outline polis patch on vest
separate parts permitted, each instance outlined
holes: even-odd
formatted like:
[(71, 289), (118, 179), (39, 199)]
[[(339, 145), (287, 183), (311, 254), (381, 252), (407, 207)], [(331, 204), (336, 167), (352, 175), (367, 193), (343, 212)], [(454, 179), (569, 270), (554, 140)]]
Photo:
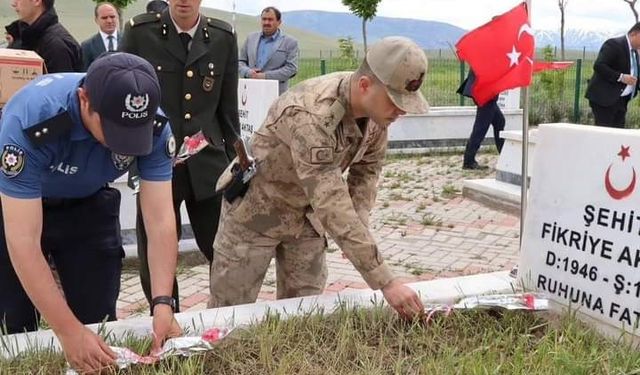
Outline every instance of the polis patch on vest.
[(4, 146), (2, 154), (0, 156), (0, 168), (5, 176), (9, 178), (12, 178), (20, 174), (24, 167), (25, 163), (25, 154), (24, 150), (20, 147), (12, 144), (8, 144)]
[(120, 155), (121, 154), (112, 153), (112, 160), (114, 165), (117, 170), (122, 171), (127, 170), (134, 160), (134, 156)]

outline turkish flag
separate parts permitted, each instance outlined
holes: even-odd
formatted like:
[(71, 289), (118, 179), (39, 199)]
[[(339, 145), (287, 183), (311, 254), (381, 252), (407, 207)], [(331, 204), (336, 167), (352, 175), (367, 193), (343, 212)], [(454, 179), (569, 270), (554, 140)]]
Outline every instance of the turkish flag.
[(483, 105), (501, 92), (505, 90), (517, 87), (527, 86), (531, 83), (535, 45), (533, 33), (528, 22), (528, 13), (526, 4), (524, 2), (507, 12), (494, 18), (489, 22), (465, 34), (456, 44), (458, 58), (468, 63), (476, 76), (476, 81), (472, 89), (472, 95), (478, 105)]
[(569, 67), (574, 63), (571, 61), (534, 61), (533, 68), (533, 74), (537, 73), (550, 70), (562, 70)]

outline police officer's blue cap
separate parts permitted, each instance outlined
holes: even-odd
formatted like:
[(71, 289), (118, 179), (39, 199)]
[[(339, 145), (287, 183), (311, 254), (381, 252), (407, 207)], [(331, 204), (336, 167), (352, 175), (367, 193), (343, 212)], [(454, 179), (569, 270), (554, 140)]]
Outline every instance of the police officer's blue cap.
[(115, 53), (105, 55), (95, 60), (89, 67), (83, 85), (88, 95), (92, 109), (100, 115), (105, 142), (108, 148), (115, 153), (130, 156), (140, 156), (150, 154), (152, 150), (154, 122), (156, 112), (160, 103), (160, 86), (155, 72), (152, 66), (144, 59), (128, 53)]

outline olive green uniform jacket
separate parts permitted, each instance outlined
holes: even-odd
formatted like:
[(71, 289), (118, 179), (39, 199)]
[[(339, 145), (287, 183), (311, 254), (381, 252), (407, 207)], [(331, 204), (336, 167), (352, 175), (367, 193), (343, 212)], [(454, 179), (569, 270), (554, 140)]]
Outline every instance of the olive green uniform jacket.
[(211, 145), (187, 161), (187, 168), (179, 167), (174, 170), (173, 187), (174, 197), (187, 197), (192, 188), (196, 201), (212, 197), (215, 192), (215, 182), (234, 155), (232, 145), (240, 133), (237, 98), (238, 69), (236, 37), (230, 25), (222, 21), (200, 15), (200, 21), (187, 54), (167, 9), (162, 13), (148, 13), (135, 16), (126, 26), (120, 46), (121, 51), (135, 54), (148, 60), (155, 68), (160, 82), (162, 95), (161, 108), (167, 114), (179, 149), (185, 137), (202, 130), (207, 137)]

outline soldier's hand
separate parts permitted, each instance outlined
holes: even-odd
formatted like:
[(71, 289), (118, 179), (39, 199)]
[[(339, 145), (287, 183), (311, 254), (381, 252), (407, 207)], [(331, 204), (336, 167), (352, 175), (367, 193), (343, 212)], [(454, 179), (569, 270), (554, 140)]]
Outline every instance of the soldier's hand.
[(412, 319), (420, 315), (424, 312), (424, 307), (416, 292), (396, 280), (393, 280), (382, 288), (382, 292), (387, 302), (403, 317), (408, 319)]
[(151, 352), (153, 356), (160, 351), (166, 339), (181, 336), (183, 331), (175, 319), (173, 312), (170, 306), (162, 304), (159, 304), (154, 307), (153, 316), (153, 340)]
[(78, 325), (73, 328), (60, 333), (56, 332), (62, 346), (66, 359), (72, 368), (82, 374), (95, 373), (100, 373), (109, 368), (114, 369), (115, 363), (117, 356), (110, 348), (97, 334), (78, 322)]

